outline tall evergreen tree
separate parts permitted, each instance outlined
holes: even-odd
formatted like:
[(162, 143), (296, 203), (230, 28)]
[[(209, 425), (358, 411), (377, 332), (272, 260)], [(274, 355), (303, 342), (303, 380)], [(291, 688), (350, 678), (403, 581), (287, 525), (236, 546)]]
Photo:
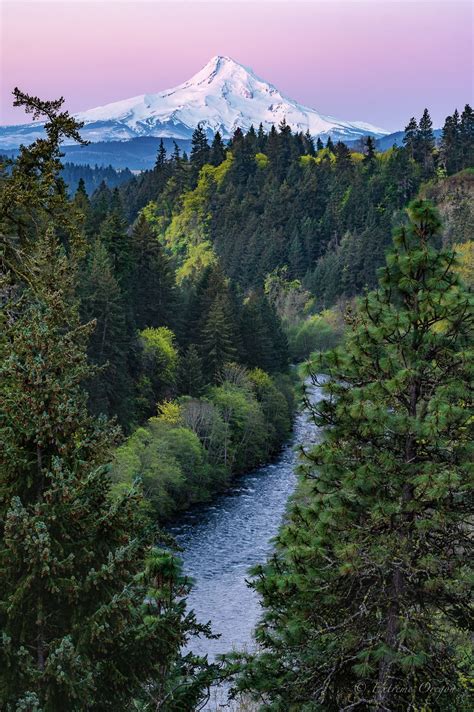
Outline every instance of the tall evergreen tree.
[(304, 135), (304, 142), (305, 152), (309, 155), (314, 156), (315, 154), (315, 147), (314, 140), (310, 133), (308, 128)]
[(279, 538), (278, 551), (266, 566), (257, 568), (255, 586), (263, 597), (266, 613), (256, 632), (261, 652), (245, 657), (238, 688), (253, 691), (267, 710), (305, 709), (328, 712), (353, 709), (400, 712), (425, 708), (468, 712), (470, 703), (465, 681), (467, 671), (468, 627), (472, 620), (469, 587), (469, 473), (473, 450), (469, 429), (471, 413), (473, 301), (456, 276), (454, 253), (434, 249), (440, 222), (429, 204), (417, 200), (409, 210), (410, 222), (398, 231), (377, 291), (364, 297), (345, 345), (318, 360), (312, 367), (328, 378), (314, 377), (326, 396), (319, 404), (310, 407), (317, 424), (326, 427), (324, 441), (306, 452), (302, 467), (307, 482)]
[(195, 397), (199, 397), (203, 392), (205, 384), (205, 380), (203, 370), (203, 361), (199, 354), (199, 350), (195, 344), (190, 344), (186, 350), (180, 362), (179, 373), (179, 384), (180, 390), (183, 394)]
[(260, 122), (259, 127), (257, 133), (257, 148), (258, 152), (262, 152), (263, 153), (265, 152), (267, 137), (264, 130), (262, 122), (261, 124)]
[(78, 182), (78, 186), (74, 195), (74, 202), (80, 211), (85, 215), (87, 215), (90, 208), (90, 203), (88, 195), (86, 190), (85, 183), (84, 179), (81, 177)]
[(149, 327), (154, 327), (162, 325), (170, 325), (176, 321), (176, 304), (174, 274), (168, 258), (145, 217), (142, 213), (138, 218), (133, 228), (131, 238), (131, 273), (129, 291), (135, 324), (139, 330)]
[(424, 178), (429, 178), (433, 176), (435, 167), (434, 160), (434, 156), (435, 140), (432, 128), (432, 121), (428, 109), (425, 109), (419, 123), (419, 127), (417, 137), (417, 148), (416, 159), (421, 163)]
[(163, 170), (166, 164), (167, 158), (167, 154), (166, 150), (164, 146), (163, 140), (161, 137), (156, 159), (155, 166), (155, 170), (159, 171)]
[(127, 429), (133, 419), (134, 401), (134, 388), (129, 366), (129, 360), (133, 353), (134, 332), (127, 318), (127, 311), (124, 297), (113, 270), (110, 258), (104, 245), (97, 239), (92, 248), (82, 272), (80, 288), (81, 300), (81, 315), (85, 322), (95, 321), (95, 328), (90, 337), (88, 347), (88, 355), (93, 364), (101, 368), (87, 381), (90, 411), (97, 415), (117, 416), (121, 425)]
[(91, 197), (90, 206), (85, 225), (85, 229), (88, 237), (92, 240), (98, 235), (101, 226), (109, 213), (112, 197), (112, 193), (105, 182), (103, 180)]
[(474, 111), (467, 103), (461, 115), (460, 126), (460, 139), (462, 159), (462, 168), (471, 167), (474, 165)]
[(196, 183), (200, 170), (205, 164), (209, 162), (210, 154), (210, 150), (206, 134), (201, 124), (198, 124), (192, 135), (192, 144), (190, 157), (191, 173), (193, 185)]
[(129, 279), (131, 270), (131, 242), (125, 218), (124, 218), (120, 196), (116, 188), (112, 193), (109, 210), (100, 227), (99, 236), (101, 241), (106, 248), (109, 255), (114, 272), (123, 290), (127, 289)]
[(404, 133), (403, 143), (411, 159), (416, 159), (417, 150), (418, 128), (418, 124), (415, 117), (412, 117), (408, 124), (405, 128)]
[(221, 135), (219, 131), (217, 131), (214, 137), (211, 147), (210, 152), (210, 156), (209, 160), (212, 165), (217, 166), (223, 162), (225, 158), (225, 147)]
[(226, 303), (218, 298), (212, 303), (201, 332), (201, 338), (200, 345), (204, 368), (204, 376), (207, 381), (213, 381), (226, 363), (235, 361), (237, 355), (237, 351), (235, 343), (235, 326), (232, 322), (229, 316), (229, 310)]
[(375, 144), (374, 139), (370, 136), (368, 136), (365, 143), (365, 153), (363, 161), (366, 166), (370, 169), (374, 166), (375, 160)]

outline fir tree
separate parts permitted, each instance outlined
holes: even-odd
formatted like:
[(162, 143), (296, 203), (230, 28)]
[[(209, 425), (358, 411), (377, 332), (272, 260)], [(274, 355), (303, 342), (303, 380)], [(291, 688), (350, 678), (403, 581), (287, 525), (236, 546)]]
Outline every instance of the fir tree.
[(171, 325), (175, 320), (176, 305), (174, 275), (168, 258), (145, 217), (141, 213), (133, 228), (131, 238), (131, 273), (129, 291), (135, 324), (139, 330), (149, 327), (154, 327), (162, 325)]
[(210, 155), (210, 163), (215, 166), (220, 165), (224, 161), (225, 157), (225, 147), (221, 135), (218, 130), (215, 135), (211, 146)]
[(106, 248), (109, 255), (114, 272), (122, 288), (126, 291), (131, 269), (131, 243), (123, 213), (119, 192), (115, 189), (112, 194), (108, 213), (100, 226), (99, 237)]
[(317, 151), (319, 151), (323, 150), (324, 146), (324, 145), (320, 137), (321, 136), (318, 136), (316, 145)]
[(110, 258), (105, 247), (99, 240), (95, 241), (82, 272), (80, 285), (81, 303), (81, 314), (84, 322), (95, 321), (95, 328), (90, 337), (88, 347), (88, 355), (92, 363), (101, 368), (87, 381), (87, 389), (89, 393), (89, 405), (91, 412), (97, 415), (116, 416), (123, 427), (127, 430), (133, 417), (134, 401), (134, 386), (128, 363), (133, 352), (134, 332), (127, 318), (127, 311), (123, 294), (113, 270)]
[(179, 373), (179, 385), (182, 393), (194, 397), (199, 397), (203, 393), (205, 382), (203, 371), (203, 362), (199, 354), (199, 350), (195, 344), (190, 344), (186, 350), (180, 362)]
[(74, 202), (80, 212), (87, 216), (90, 207), (90, 203), (88, 195), (86, 190), (85, 183), (84, 179), (81, 177), (78, 182), (78, 185), (74, 197)]
[(418, 124), (415, 117), (412, 117), (408, 124), (405, 128), (404, 133), (403, 143), (407, 151), (410, 158), (415, 160), (417, 152), (418, 128)]
[(237, 350), (235, 346), (235, 341), (234, 326), (229, 316), (229, 311), (221, 300), (217, 298), (212, 304), (208, 313), (207, 318), (201, 333), (201, 340), (200, 344), (204, 367), (205, 380), (213, 381), (226, 363), (234, 361), (237, 355)]
[(193, 186), (196, 184), (199, 173), (202, 167), (209, 162), (210, 152), (209, 146), (206, 134), (201, 124), (198, 124), (192, 135), (192, 145), (190, 159), (192, 182)]
[(112, 198), (112, 192), (103, 180), (98, 188), (91, 197), (90, 205), (90, 209), (87, 216), (85, 227), (87, 235), (91, 240), (95, 238), (99, 232), (101, 226), (107, 217), (109, 211)]
[(304, 142), (305, 152), (309, 155), (314, 156), (315, 154), (315, 147), (314, 140), (310, 133), (308, 128), (304, 135)]
[(430, 178), (434, 173), (434, 153), (435, 141), (432, 126), (432, 121), (428, 109), (425, 109), (419, 123), (419, 127), (417, 137), (417, 144), (416, 157), (422, 166), (423, 174), (424, 178)]
[(457, 109), (453, 115), (446, 118), (443, 128), (440, 149), (441, 159), (445, 169), (448, 174), (456, 172), (460, 167), (462, 158), (462, 154), (460, 133), (459, 116)]
[(375, 160), (375, 144), (374, 139), (370, 136), (368, 136), (365, 143), (365, 153), (363, 161), (369, 170), (374, 166)]
[(254, 691), (267, 710), (307, 709), (328, 712), (361, 708), (379, 712), (426, 708), (467, 712), (470, 707), (465, 678), (467, 672), (468, 628), (472, 618), (468, 580), (470, 536), (466, 523), (470, 506), (468, 481), (472, 450), (469, 426), (472, 414), (469, 386), (472, 382), (472, 300), (456, 276), (454, 253), (434, 249), (440, 222), (429, 204), (417, 200), (409, 210), (410, 222), (398, 231), (377, 291), (366, 296), (352, 320), (352, 330), (344, 346), (320, 358), (312, 367), (328, 378), (313, 377), (327, 397), (311, 408), (316, 423), (326, 428), (324, 441), (306, 452), (303, 467), (306, 483), (279, 538), (279, 550), (267, 566), (258, 568), (255, 586), (262, 596), (267, 611), (256, 633), (261, 652), (246, 657), (238, 689)]
[(326, 147), (329, 151), (334, 152), (334, 145), (332, 140), (330, 136), (328, 136), (326, 144)]
[(462, 168), (471, 167), (474, 165), (474, 111), (467, 103), (461, 115), (460, 126), (460, 145), (462, 157)]
[(167, 154), (166, 150), (164, 146), (163, 139), (160, 139), (160, 142), (157, 154), (155, 165), (155, 171), (162, 171), (166, 164), (167, 158)]
[(264, 153), (265, 151), (267, 139), (262, 123), (260, 123), (259, 126), (257, 133), (257, 145), (256, 145), (258, 152), (260, 152)]

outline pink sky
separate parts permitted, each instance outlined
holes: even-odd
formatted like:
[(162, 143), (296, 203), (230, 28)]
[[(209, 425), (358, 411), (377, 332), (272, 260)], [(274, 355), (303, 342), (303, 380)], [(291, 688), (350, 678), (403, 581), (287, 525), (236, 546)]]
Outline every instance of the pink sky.
[(0, 124), (24, 122), (24, 115), (11, 107), (11, 91), (15, 85), (44, 99), (65, 95), (67, 108), (74, 112), (143, 93), (159, 92), (184, 81), (199, 70), (213, 55), (224, 54), (252, 68), (258, 75), (276, 85), (285, 94), (320, 111), (346, 120), (364, 120), (391, 130), (402, 129), (411, 115), (420, 116), (425, 106), (429, 107), (435, 126), (441, 125), (447, 114), (473, 100), (472, 69), (472, 7), (469, 1), (389, 0), (288, 2), (164, 2), (157, 0), (126, 2), (110, 0), (53, 2), (13, 0), (1, 0)]

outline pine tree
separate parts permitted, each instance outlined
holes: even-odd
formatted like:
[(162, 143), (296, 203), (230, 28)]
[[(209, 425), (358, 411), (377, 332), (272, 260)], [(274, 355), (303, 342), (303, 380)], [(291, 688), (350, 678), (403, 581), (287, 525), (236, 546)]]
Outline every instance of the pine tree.
[(320, 137), (321, 136), (318, 136), (316, 145), (317, 151), (319, 151), (323, 150), (324, 146), (324, 145)]
[(454, 253), (434, 249), (440, 222), (429, 204), (419, 200), (409, 207), (410, 222), (395, 234), (395, 248), (388, 256), (377, 291), (366, 296), (352, 320), (352, 329), (344, 346), (320, 358), (312, 367), (328, 377), (314, 377), (326, 397), (310, 409), (317, 424), (326, 428), (324, 441), (305, 453), (303, 495), (292, 508), (290, 519), (280, 535), (278, 551), (268, 565), (257, 569), (255, 586), (262, 596), (267, 611), (256, 633), (261, 652), (245, 657), (238, 688), (253, 691), (267, 710), (307, 709), (328, 712), (361, 708), (377, 712), (427, 709), (466, 712), (470, 708), (465, 679), (468, 666), (468, 627), (472, 619), (469, 589), (469, 478), (472, 444), (468, 426), (473, 417), (469, 386), (472, 382), (472, 300), (456, 276)]

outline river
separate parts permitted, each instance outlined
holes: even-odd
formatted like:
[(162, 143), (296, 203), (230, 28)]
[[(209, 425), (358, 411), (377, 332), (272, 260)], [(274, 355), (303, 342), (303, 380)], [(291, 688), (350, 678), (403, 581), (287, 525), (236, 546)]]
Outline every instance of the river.
[[(259, 618), (261, 609), (257, 595), (247, 584), (249, 568), (264, 561), (271, 552), (273, 539), (277, 534), (285, 513), (288, 500), (294, 490), (296, 482), (295, 469), (298, 459), (297, 445), (307, 445), (317, 440), (318, 434), (316, 426), (308, 420), (308, 414), (304, 411), (296, 415), (293, 436), (275, 461), (238, 478), (232, 488), (208, 505), (197, 507), (187, 513), (171, 528), (171, 532), (183, 550), (182, 554), (184, 573), (193, 579), (194, 586), (187, 602), (201, 622), (212, 621), (213, 632), (221, 635), (216, 640), (194, 639), (191, 646), (194, 652), (207, 655), (211, 661), (218, 655), (234, 649), (251, 649), (254, 645), (252, 633)], [(205, 709), (225, 709), (225, 691), (214, 694), (214, 703)], [(311, 398), (314, 402), (320, 399), (320, 388), (313, 388)]]

